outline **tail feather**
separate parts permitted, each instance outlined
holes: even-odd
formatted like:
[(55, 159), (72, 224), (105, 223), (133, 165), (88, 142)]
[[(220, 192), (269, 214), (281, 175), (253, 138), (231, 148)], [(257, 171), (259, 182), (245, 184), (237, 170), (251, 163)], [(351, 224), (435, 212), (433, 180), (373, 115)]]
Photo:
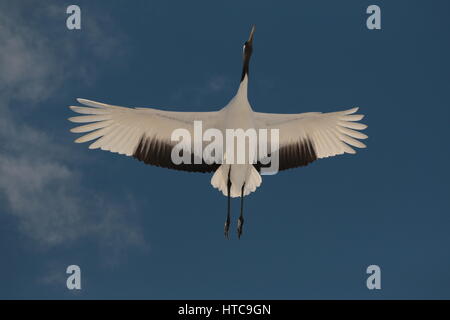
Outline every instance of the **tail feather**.
[(220, 191), (226, 196), (227, 196), (227, 183), (230, 166), (225, 164), (222, 164), (215, 172), (212, 178), (211, 179), (211, 183), (213, 187), (218, 189)]
[[(224, 196), (228, 196), (228, 190), (227, 186), (229, 170), (230, 170), (230, 165), (226, 164), (222, 164), (215, 172), (211, 180), (212, 186), (222, 192)], [(252, 166), (248, 172), (245, 180), (244, 191), (244, 197), (255, 191), (257, 187), (261, 186), (262, 179), (258, 171)], [(230, 191), (230, 196), (234, 198), (235, 197), (241, 197), (241, 187), (232, 185)]]
[(244, 196), (245, 196), (253, 192), (261, 185), (262, 181), (262, 179), (259, 173), (255, 168), (254, 166), (251, 166), (251, 170), (249, 171), (248, 176), (245, 183), (244, 192)]

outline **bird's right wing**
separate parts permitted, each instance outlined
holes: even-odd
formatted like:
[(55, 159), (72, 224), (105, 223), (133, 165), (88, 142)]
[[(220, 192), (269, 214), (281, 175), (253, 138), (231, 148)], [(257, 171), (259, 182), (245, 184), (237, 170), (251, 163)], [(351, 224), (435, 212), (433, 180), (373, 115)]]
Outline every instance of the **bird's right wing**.
[(82, 104), (88, 107), (74, 106), (69, 107), (74, 111), (84, 115), (69, 118), (70, 121), (77, 123), (89, 123), (70, 130), (75, 133), (88, 133), (75, 140), (76, 144), (96, 140), (89, 145), (89, 149), (99, 149), (134, 157), (149, 164), (179, 170), (198, 172), (212, 172), (220, 165), (214, 164), (208, 164), (201, 159), (202, 163), (196, 164), (191, 154), (191, 164), (174, 164), (171, 158), (172, 149), (178, 143), (171, 141), (171, 135), (175, 129), (184, 129), (188, 130), (192, 138), (194, 137), (193, 124), (195, 120), (202, 121), (203, 130), (216, 126), (218, 112), (177, 112), (167, 111), (150, 108), (126, 108), (83, 99), (76, 99)]
[(356, 139), (366, 139), (368, 136), (356, 130), (364, 130), (367, 125), (357, 122), (363, 119), (364, 115), (354, 114), (359, 108), (353, 108), (345, 111), (327, 113), (313, 112), (309, 113), (293, 114), (279, 114), (261, 113), (255, 112), (255, 117), (258, 128), (271, 129), (279, 129), (279, 170), (282, 170), (306, 165), (314, 160), (347, 153), (353, 154), (355, 151), (351, 146), (365, 149), (366, 145)]

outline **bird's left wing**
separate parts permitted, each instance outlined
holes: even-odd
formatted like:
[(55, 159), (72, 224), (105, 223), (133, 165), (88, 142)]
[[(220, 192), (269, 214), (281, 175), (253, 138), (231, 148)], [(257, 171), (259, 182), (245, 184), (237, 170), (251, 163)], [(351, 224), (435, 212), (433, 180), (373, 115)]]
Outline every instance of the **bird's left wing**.
[(279, 129), (279, 170), (283, 170), (305, 165), (317, 159), (329, 157), (346, 153), (354, 154), (355, 150), (351, 146), (359, 148), (366, 148), (365, 144), (357, 139), (366, 139), (368, 136), (358, 131), (368, 127), (364, 124), (357, 122), (362, 120), (364, 116), (356, 113), (359, 108), (353, 108), (345, 111), (327, 113), (313, 112), (309, 113), (293, 114), (279, 114), (261, 113), (255, 112), (255, 118), (258, 128), (263, 129)]
[(89, 149), (99, 149), (134, 157), (148, 164), (179, 170), (198, 172), (212, 172), (219, 166), (215, 164), (208, 164), (202, 159), (200, 164), (194, 163), (194, 158), (191, 154), (191, 163), (173, 164), (171, 157), (172, 148), (178, 143), (171, 141), (172, 132), (177, 129), (184, 129), (188, 130), (193, 140), (193, 134), (194, 120), (202, 121), (203, 130), (215, 126), (218, 112), (177, 112), (167, 111), (150, 108), (130, 108), (111, 105), (83, 99), (76, 99), (82, 104), (88, 107), (74, 106), (69, 107), (74, 111), (84, 115), (69, 118), (70, 121), (77, 123), (88, 123), (70, 130), (75, 133), (87, 133), (74, 141), (80, 143), (94, 141), (89, 145)]

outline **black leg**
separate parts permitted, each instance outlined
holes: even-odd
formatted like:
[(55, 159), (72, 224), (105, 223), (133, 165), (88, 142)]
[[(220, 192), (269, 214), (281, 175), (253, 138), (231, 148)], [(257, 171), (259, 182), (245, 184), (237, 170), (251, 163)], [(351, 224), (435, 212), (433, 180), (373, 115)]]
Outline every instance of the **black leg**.
[(245, 183), (242, 187), (241, 192), (241, 209), (240, 216), (238, 220), (238, 236), (239, 240), (241, 236), (242, 235), (244, 219), (243, 216), (243, 212), (244, 194), (244, 189)]
[(225, 223), (224, 232), (225, 237), (228, 239), (229, 239), (229, 235), (230, 217), (230, 202), (231, 198), (230, 194), (231, 184), (230, 175), (231, 167), (228, 175), (227, 188), (227, 198), (228, 203), (227, 208), (227, 219)]

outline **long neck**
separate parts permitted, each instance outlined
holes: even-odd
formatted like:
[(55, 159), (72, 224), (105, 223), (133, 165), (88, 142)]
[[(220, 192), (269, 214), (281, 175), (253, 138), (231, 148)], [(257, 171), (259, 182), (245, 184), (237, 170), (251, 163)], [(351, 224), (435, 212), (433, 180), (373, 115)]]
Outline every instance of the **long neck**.
[(246, 75), (247, 75), (248, 78), (249, 70), (249, 68), (250, 56), (244, 56), (243, 69), (242, 68), (241, 82), (243, 81)]
[(243, 102), (250, 107), (248, 103), (247, 92), (248, 86), (249, 68), (249, 64), (252, 52), (252, 49), (251, 44), (246, 43), (244, 47), (243, 58), (243, 66), (240, 84), (236, 95), (233, 99), (233, 100)]
[(243, 59), (243, 66), (241, 78), (241, 82), (243, 81), (246, 75), (247, 75), (248, 78), (249, 70), (249, 66), (250, 60), (252, 53), (252, 48), (251, 44), (244, 46)]

